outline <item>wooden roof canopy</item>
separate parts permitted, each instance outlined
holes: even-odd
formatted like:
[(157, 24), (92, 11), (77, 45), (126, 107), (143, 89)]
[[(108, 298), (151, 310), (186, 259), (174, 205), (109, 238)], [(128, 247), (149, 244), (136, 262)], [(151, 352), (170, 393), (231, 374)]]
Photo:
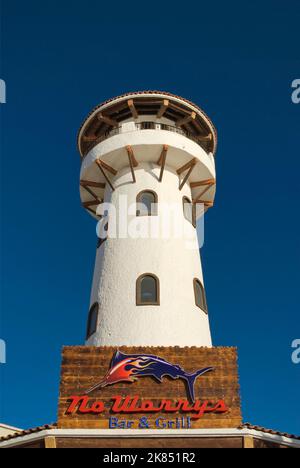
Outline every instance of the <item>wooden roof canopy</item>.
[(108, 137), (110, 132), (124, 121), (131, 118), (136, 119), (141, 116), (155, 116), (158, 120), (163, 117), (167, 118), (174, 122), (174, 126), (180, 128), (201, 145), (205, 151), (215, 153), (217, 144), (217, 135), (216, 130), (212, 123), (205, 113), (197, 106), (191, 102), (181, 97), (166, 92), (154, 91), (137, 92), (127, 93), (104, 102), (93, 109), (81, 126), (78, 135), (78, 147), (82, 158), (97, 144)]

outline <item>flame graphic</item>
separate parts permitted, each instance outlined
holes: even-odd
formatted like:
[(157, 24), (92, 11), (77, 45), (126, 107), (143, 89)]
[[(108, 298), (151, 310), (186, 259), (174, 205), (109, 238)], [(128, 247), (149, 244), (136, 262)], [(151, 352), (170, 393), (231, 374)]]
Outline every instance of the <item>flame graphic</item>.
[(110, 370), (104, 379), (105, 384), (108, 385), (123, 380), (131, 381), (132, 382), (137, 380), (136, 376), (143, 375), (143, 370), (149, 367), (153, 362), (147, 359), (145, 360), (141, 358), (133, 359), (127, 358), (119, 363)]
[(143, 358), (126, 358), (117, 364), (111, 369), (109, 371), (101, 382), (96, 384), (87, 390), (85, 393), (89, 393), (98, 388), (102, 388), (108, 385), (111, 385), (122, 381), (129, 382), (133, 382), (137, 380), (138, 376), (143, 375), (143, 371), (154, 363), (152, 360)]

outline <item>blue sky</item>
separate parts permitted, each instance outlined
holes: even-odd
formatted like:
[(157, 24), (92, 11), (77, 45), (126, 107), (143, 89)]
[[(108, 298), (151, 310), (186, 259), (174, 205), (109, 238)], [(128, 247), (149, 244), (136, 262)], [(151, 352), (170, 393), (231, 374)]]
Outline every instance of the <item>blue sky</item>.
[(1, 76), (7, 83), (7, 103), (1, 106), (1, 337), (7, 341), (7, 365), (1, 365), (1, 420), (12, 425), (27, 427), (56, 421), (61, 346), (83, 344), (96, 244), (95, 223), (80, 206), (78, 187), (80, 160), (76, 147), (76, 131), (91, 108), (106, 99), (131, 90), (158, 89), (181, 95), (197, 103), (209, 114), (218, 129), (219, 145), (216, 160), (218, 181), (215, 207), (208, 212), (205, 222), (205, 244), (202, 250), (204, 272), (214, 345), (238, 346), (240, 378), (244, 421), (300, 434), (299, 402), (300, 366), (291, 362), (291, 341), (300, 337), (299, 295), (299, 183), (300, 161), (299, 152), (300, 106), (291, 102), (291, 81), (300, 77), (299, 37), (300, 7), (299, 1), (205, 2), (134, 2), (106, 3), (90, 0), (86, 2), (41, 2), (30, 0), (25, 3), (5, 0), (2, 4)]

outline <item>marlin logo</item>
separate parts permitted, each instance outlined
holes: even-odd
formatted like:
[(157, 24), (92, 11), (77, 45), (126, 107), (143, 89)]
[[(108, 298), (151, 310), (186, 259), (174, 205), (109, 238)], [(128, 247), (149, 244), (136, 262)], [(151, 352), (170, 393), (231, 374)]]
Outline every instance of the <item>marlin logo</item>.
[(87, 394), (99, 388), (101, 388), (121, 382), (135, 382), (139, 377), (152, 376), (161, 383), (164, 376), (168, 376), (174, 379), (180, 378), (186, 381), (187, 385), (187, 392), (190, 399), (194, 404), (195, 400), (195, 394), (194, 387), (196, 379), (200, 376), (208, 372), (213, 370), (213, 367), (208, 367), (200, 369), (193, 373), (188, 373), (178, 365), (174, 365), (163, 359), (157, 356), (145, 354), (129, 354), (129, 355), (122, 353), (118, 350), (114, 355), (111, 362), (110, 369), (102, 380), (91, 387), (85, 392)]

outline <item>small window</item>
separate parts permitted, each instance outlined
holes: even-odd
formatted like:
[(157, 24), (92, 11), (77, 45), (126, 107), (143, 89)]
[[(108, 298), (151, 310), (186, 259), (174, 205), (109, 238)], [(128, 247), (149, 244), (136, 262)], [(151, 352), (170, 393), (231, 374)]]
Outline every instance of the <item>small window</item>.
[(159, 280), (155, 275), (151, 274), (143, 274), (137, 279), (136, 286), (136, 305), (159, 305), (160, 301), (159, 294)]
[(88, 317), (87, 331), (86, 338), (87, 339), (93, 334), (96, 332), (98, 320), (98, 314), (99, 304), (96, 302), (91, 306)]
[(101, 237), (98, 237), (97, 235), (97, 250), (107, 239), (107, 235), (106, 233), (106, 237), (105, 234), (108, 230), (108, 222), (104, 225), (103, 229), (104, 231), (102, 234), (101, 232)]
[(204, 288), (202, 284), (198, 279), (194, 279), (194, 288), (195, 302), (196, 306), (197, 306), (202, 309), (206, 314), (207, 312), (207, 305), (205, 292)]
[(155, 192), (148, 190), (144, 190), (146, 191), (143, 191), (138, 194), (136, 199), (137, 207), (136, 215), (139, 216), (152, 216), (157, 215), (157, 204), (158, 200), (157, 195)]
[(196, 226), (195, 211), (195, 207), (191, 201), (187, 197), (183, 197), (182, 202), (183, 200), (183, 212), (185, 219), (191, 223), (195, 228)]

